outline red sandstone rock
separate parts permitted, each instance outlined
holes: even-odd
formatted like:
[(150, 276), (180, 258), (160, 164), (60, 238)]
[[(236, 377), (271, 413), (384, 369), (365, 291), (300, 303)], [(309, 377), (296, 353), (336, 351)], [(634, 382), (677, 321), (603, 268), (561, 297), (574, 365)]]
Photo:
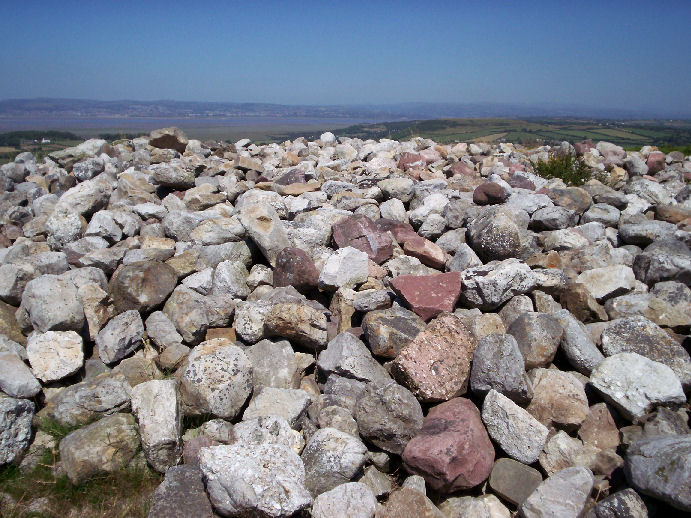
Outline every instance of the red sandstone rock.
[(433, 268), (439, 269), (443, 269), (446, 262), (446, 254), (438, 245), (422, 237), (418, 237), (407, 240), (404, 245), (404, 250), (406, 254), (417, 258), (424, 264)]
[(652, 152), (648, 157), (646, 164), (648, 167), (648, 171), (650, 175), (655, 174), (660, 171), (664, 170), (665, 164), (666, 154), (659, 152)]
[(416, 335), (407, 346), (403, 348), (392, 364), (392, 374), (396, 380), (410, 390), (420, 401), (442, 401), (450, 399), (466, 392), (472, 358), (477, 344), (475, 337), (464, 325), (459, 317), (446, 312), (433, 321), (421, 332)]
[(275, 287), (293, 286), (297, 290), (304, 293), (317, 287), (319, 274), (312, 260), (306, 252), (301, 249), (296, 248), (286, 247), (277, 255), (273, 278)]
[(339, 248), (350, 246), (367, 253), (368, 257), (375, 262), (380, 264), (389, 259), (393, 253), (393, 244), (389, 236), (375, 225), (374, 222), (364, 215), (354, 215), (345, 217), (333, 226), (333, 237), (334, 241)]
[(412, 311), (419, 315), (423, 320), (427, 321), (445, 311), (452, 312), (461, 292), (461, 272), (449, 272), (445, 274), (421, 276), (405, 275), (396, 277), (391, 281), (391, 285), (398, 295), (403, 298), (410, 307)]
[(414, 167), (420, 167), (424, 165), (424, 160), (420, 155), (416, 153), (404, 152), (401, 156), (397, 165), (398, 168), (405, 171)]
[(422, 430), (407, 444), (402, 457), (406, 468), (409, 472), (421, 475), (432, 488), (438, 491), (449, 492), (472, 488), (487, 479), (493, 466), (494, 456), (494, 449), (482, 422), (480, 412), (470, 400), (463, 398), (456, 398), (432, 408), (423, 422)]
[(414, 239), (419, 237), (418, 235), (410, 224), (382, 218), (375, 221), (375, 225), (381, 232), (391, 232), (398, 244), (402, 246), (410, 239)]
[(477, 205), (486, 205), (503, 203), (507, 199), (508, 195), (506, 191), (498, 184), (491, 182), (486, 182), (479, 185), (473, 192), (473, 202)]

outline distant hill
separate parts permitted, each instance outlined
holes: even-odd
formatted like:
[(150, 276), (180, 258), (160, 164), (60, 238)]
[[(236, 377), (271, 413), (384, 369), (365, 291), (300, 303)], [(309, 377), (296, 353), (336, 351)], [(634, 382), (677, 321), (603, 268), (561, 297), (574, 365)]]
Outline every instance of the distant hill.
[(691, 113), (653, 113), (633, 108), (629, 109), (600, 108), (565, 104), (552, 104), (540, 105), (501, 103), (427, 103), (423, 102), (376, 105), (292, 105), (257, 103), (193, 102), (165, 100), (145, 101), (129, 100), (107, 101), (72, 99), (39, 98), (35, 99), (9, 99), (0, 101), (0, 118), (135, 118), (139, 117), (158, 118), (172, 118), (177, 117), (206, 118), (251, 117), (355, 119), (374, 121), (392, 121), (418, 119), (508, 117), (588, 117), (618, 119), (647, 118), (691, 118)]

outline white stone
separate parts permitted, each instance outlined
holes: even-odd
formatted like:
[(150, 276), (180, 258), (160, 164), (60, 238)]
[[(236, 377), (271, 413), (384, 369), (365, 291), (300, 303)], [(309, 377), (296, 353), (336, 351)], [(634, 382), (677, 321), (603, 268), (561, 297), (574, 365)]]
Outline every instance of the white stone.
[(78, 371), (82, 366), (84, 361), (83, 342), (81, 336), (74, 331), (49, 331), (41, 334), (37, 333), (30, 336), (27, 343), (27, 354), (35, 376), (45, 382), (56, 381), (71, 375)]

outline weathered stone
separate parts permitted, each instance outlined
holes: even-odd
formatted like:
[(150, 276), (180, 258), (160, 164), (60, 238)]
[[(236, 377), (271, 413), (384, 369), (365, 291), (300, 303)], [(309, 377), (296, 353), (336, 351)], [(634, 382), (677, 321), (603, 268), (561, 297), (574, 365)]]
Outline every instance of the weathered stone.
[(592, 373), (590, 379), (590, 384), (627, 419), (631, 421), (638, 419), (650, 411), (654, 406), (662, 404), (683, 404), (686, 399), (679, 380), (671, 369), (665, 365), (654, 361), (635, 353), (624, 352), (616, 354), (605, 359), (600, 364)]
[(684, 348), (667, 334), (664, 330), (644, 317), (630, 317), (614, 320), (604, 329), (601, 336), (602, 350), (607, 357), (624, 352), (636, 353), (649, 359), (663, 364), (669, 367), (679, 379), (685, 388), (691, 388), (691, 358)]
[(264, 322), (265, 331), (268, 336), (274, 336), (288, 339), (311, 350), (316, 351), (324, 347), (327, 342), (327, 320), (324, 312), (307, 305), (299, 303), (279, 303), (272, 306), (266, 314)]
[(265, 516), (275, 518), (287, 518), (307, 507), (313, 502), (305, 486), (305, 469), (299, 456), (288, 447), (276, 444), (240, 444), (222, 445), (201, 449), (199, 456), (200, 468), (203, 473), (211, 503), (218, 513), (225, 516)]
[(116, 414), (102, 418), (97, 422), (74, 431), (61, 440), (59, 445), (61, 464), (72, 484), (79, 485), (96, 475), (103, 473), (112, 473), (125, 467), (135, 455), (139, 447), (140, 442), (134, 417), (130, 414)]
[(170, 127), (152, 131), (149, 137), (149, 145), (162, 149), (174, 149), (180, 153), (184, 153), (188, 143), (189, 142), (183, 131), (176, 127)]
[(329, 342), (326, 349), (319, 354), (317, 365), (326, 376), (335, 373), (341, 376), (352, 378), (368, 382), (389, 380), (389, 375), (386, 371), (372, 356), (365, 344), (349, 332), (342, 332)]
[(516, 295), (528, 293), (535, 287), (537, 281), (529, 267), (517, 259), (512, 258), (500, 262), (494, 261), (482, 266), (468, 268), (462, 272), (462, 288), (461, 301), (469, 307), (476, 307), (484, 311), (492, 311)]
[(391, 453), (400, 454), (410, 439), (416, 435), (422, 427), (423, 415), (420, 405), (411, 392), (391, 380), (369, 383), (357, 400), (354, 413), (360, 434), (363, 438), (378, 447)]
[(175, 287), (178, 279), (174, 269), (167, 264), (155, 261), (149, 261), (127, 265), (115, 271), (109, 285), (109, 293), (118, 312), (133, 310), (147, 313), (162, 304), (168, 297)]
[(247, 280), (249, 273), (243, 264), (233, 261), (222, 261), (217, 266), (213, 275), (213, 286), (211, 293), (215, 295), (220, 295), (234, 299), (238, 298), (243, 299), (249, 295), (250, 291), (247, 284)]
[(466, 392), (470, 371), (470, 365), (477, 342), (474, 336), (470, 333), (457, 316), (450, 314), (442, 314), (429, 324), (425, 330), (417, 335), (398, 355), (392, 365), (392, 374), (402, 384), (411, 390), (420, 401), (446, 401)]
[(609, 407), (604, 403), (598, 403), (590, 407), (589, 412), (585, 419), (581, 424), (578, 431), (578, 435), (585, 444), (590, 444), (601, 449), (611, 449), (616, 450), (620, 443), (619, 432)]
[(478, 256), (485, 261), (502, 260), (520, 256), (521, 244), (520, 229), (514, 220), (504, 211), (498, 211), (490, 210), (472, 221), (468, 227), (469, 243)]
[(436, 269), (443, 269), (447, 258), (445, 253), (439, 246), (425, 238), (421, 237), (416, 239), (409, 239), (403, 247), (406, 254), (418, 258), (423, 264)]
[(35, 406), (33, 402), (26, 399), (17, 399), (5, 396), (0, 394), (0, 466), (13, 462), (19, 459), (23, 453), (30, 445), (32, 433), (31, 425), (35, 410)]
[(578, 518), (582, 512), (594, 483), (593, 475), (587, 468), (579, 467), (570, 467), (556, 473), (541, 483), (529, 497), (519, 506), (519, 515), (524, 518), (558, 517), (569, 518)]
[(562, 337), (564, 331), (558, 320), (554, 316), (542, 313), (526, 312), (517, 317), (506, 330), (514, 337), (525, 360), (527, 370), (536, 367), (546, 366), (553, 360)]
[(542, 476), (539, 471), (524, 464), (508, 458), (500, 458), (495, 463), (489, 478), (489, 485), (499, 496), (516, 505), (520, 506), (525, 500), (539, 485), (542, 481)]
[(410, 306), (411, 310), (420, 316), (423, 320), (428, 321), (443, 312), (452, 312), (459, 297), (461, 290), (461, 274), (457, 272), (450, 272), (445, 274), (422, 276), (403, 275), (395, 278), (391, 281), (391, 286), (404, 301)]
[(584, 323), (608, 320), (608, 316), (606, 311), (597, 301), (585, 285), (578, 283), (570, 283), (567, 289), (562, 292), (560, 299), (561, 305), (576, 317), (580, 321)]
[(377, 500), (371, 490), (364, 484), (357, 482), (340, 485), (329, 491), (320, 494), (314, 501), (311, 514), (315, 518), (331, 518), (336, 516), (346, 518), (373, 518), (376, 510)]
[(403, 488), (392, 493), (384, 508), (377, 512), (376, 518), (407, 518), (413, 516), (417, 518), (445, 518), (445, 516), (433, 503), (433, 502), (422, 493), (410, 488)]
[(588, 518), (648, 518), (648, 510), (642, 498), (631, 487), (617, 492), (599, 501), (595, 507), (585, 516)]
[(610, 478), (612, 472), (623, 465), (623, 459), (616, 454), (614, 450), (602, 450), (592, 445), (584, 444), (579, 440), (571, 437), (563, 431), (559, 431), (547, 442), (539, 459), (541, 467), (549, 475), (566, 468), (576, 466), (587, 467), (596, 475), (603, 475)]
[(157, 471), (165, 473), (168, 468), (177, 464), (182, 454), (181, 434), (182, 430), (182, 414), (175, 380), (153, 380), (138, 384), (132, 391), (131, 402), (133, 412), (136, 416), (143, 449), (148, 463)]
[(240, 211), (240, 219), (249, 236), (255, 243), (273, 267), (276, 263), (276, 258), (280, 251), (291, 245), (283, 225), (276, 210), (268, 204), (257, 204), (251, 206), (243, 207)]
[(298, 367), (294, 351), (287, 340), (274, 341), (268, 340), (263, 340), (246, 349), (245, 353), (253, 365), (253, 383), (255, 391), (262, 387), (293, 388)]
[(486, 205), (501, 204), (508, 198), (509, 194), (501, 185), (493, 182), (484, 182), (477, 187), (473, 192), (473, 202), (477, 205)]
[(334, 291), (341, 287), (352, 288), (366, 281), (369, 274), (368, 258), (367, 254), (352, 247), (346, 247), (338, 250), (328, 258), (322, 269), (318, 279), (318, 285), (320, 289), (327, 291)]
[(333, 238), (334, 242), (338, 248), (348, 247), (352, 247), (366, 253), (369, 258), (378, 264), (382, 263), (390, 258), (393, 252), (393, 246), (390, 238), (385, 231), (380, 229), (367, 217), (363, 215), (355, 215), (344, 218), (333, 225)]
[(652, 284), (660, 281), (673, 280), (684, 283), (688, 286), (691, 285), (691, 251), (686, 244), (675, 239), (663, 239), (649, 244), (642, 253), (638, 254), (634, 259), (633, 268), (636, 278), (648, 284)]
[(22, 334), (21, 329), (18, 323), (15, 314), (18, 309), (1, 301), (0, 302), (0, 336), (4, 336), (13, 341), (20, 344), (26, 344), (26, 337)]
[(538, 368), (530, 371), (529, 376), (533, 386), (534, 395), (527, 409), (536, 419), (546, 426), (558, 426), (562, 428), (575, 428), (583, 422), (589, 411), (588, 404), (583, 385), (576, 377), (569, 373), (551, 369)]
[(629, 267), (622, 265), (616, 265), (601, 268), (597, 268), (585, 271), (577, 277), (576, 282), (583, 284), (598, 301), (601, 302), (609, 298), (627, 293), (633, 289), (635, 281), (634, 271)]
[(583, 374), (587, 375), (605, 358), (597, 348), (584, 324), (579, 321), (567, 310), (559, 310), (552, 314), (559, 322), (564, 331), (560, 345), (571, 365), (577, 370)]
[(291, 427), (300, 429), (298, 425), (312, 400), (311, 396), (303, 390), (297, 389), (286, 389), (270, 387), (264, 387), (254, 395), (243, 414), (243, 419), (246, 420), (273, 415), (285, 418)]
[[(269, 415), (242, 421), (233, 426), (229, 434), (231, 440), (227, 440), (222, 442), (235, 442), (239, 444), (278, 444), (283, 445), (300, 454), (305, 444), (302, 434), (292, 428), (286, 419), (277, 415)], [(216, 434), (215, 435), (218, 439), (222, 438)]]
[(213, 510), (205, 489), (201, 470), (195, 466), (184, 465), (171, 467), (166, 470), (163, 482), (159, 485), (154, 494), (152, 506), (147, 518), (187, 518), (191, 516), (198, 518), (213, 518)]
[(360, 471), (365, 463), (367, 448), (359, 439), (348, 434), (332, 428), (324, 428), (317, 431), (307, 443), (301, 457), (304, 464), (306, 475), (305, 485), (311, 494), (315, 497), (353, 479)]
[(395, 358), (402, 349), (425, 328), (424, 321), (414, 313), (398, 306), (394, 306), (390, 309), (371, 311), (366, 314), (362, 322), (363, 331), (370, 349), (375, 356), (386, 358)]
[(514, 336), (506, 334), (491, 334), (479, 339), (474, 353), (470, 379), (471, 391), (484, 397), (491, 390), (495, 390), (519, 404), (527, 404), (533, 396), (532, 387), (525, 372), (524, 360)]
[(41, 390), (41, 386), (32, 372), (25, 364), (20, 356), (14, 351), (0, 349), (0, 390), (11, 397), (16, 398), (31, 398), (37, 395)]
[(627, 451), (625, 462), (625, 473), (628, 481), (637, 491), (663, 501), (675, 508), (687, 512), (691, 511), (691, 434), (679, 436), (655, 436), (633, 443)]
[(312, 260), (306, 252), (298, 248), (286, 247), (279, 252), (276, 257), (276, 263), (273, 274), (274, 286), (278, 287), (287, 286), (292, 286), (300, 292), (305, 293), (317, 288), (318, 283), (319, 273)]
[(79, 299), (77, 286), (69, 280), (55, 275), (43, 275), (27, 283), (22, 298), (22, 305), (28, 314), (29, 319), (34, 329), (41, 332), (53, 331), (65, 331), (72, 330), (80, 332), (85, 320), (83, 307)]
[(422, 429), (407, 445), (402, 456), (405, 467), (410, 472), (423, 476), (429, 486), (438, 491), (451, 492), (461, 489), (468, 489), (481, 483), (489, 476), (494, 460), (494, 449), (482, 423), (480, 413), (471, 401), (463, 398), (456, 398), (431, 408), (424, 420)]
[(252, 363), (239, 347), (232, 345), (220, 338), (212, 341), (203, 343), (193, 349), (188, 358), (188, 362), (181, 378), (180, 393), (185, 413), (195, 415), (210, 413), (221, 418), (232, 419), (239, 413), (252, 391)]
[(548, 429), (534, 418), (525, 410), (495, 390), (490, 390), (484, 401), (482, 411), (482, 419), (490, 436), (510, 457), (526, 464), (531, 464), (536, 461), (544, 445), (548, 435)]
[(28, 358), (35, 376), (45, 382), (55, 381), (72, 375), (82, 367), (84, 358), (82, 337), (73, 331), (49, 331), (41, 334), (36, 333), (29, 337), (27, 347)]
[(142, 346), (145, 329), (139, 312), (135, 310), (130, 310), (124, 312), (110, 320), (98, 334), (95, 341), (98, 351), (99, 356), (104, 363), (109, 364), (116, 362), (126, 357), (141, 346)]

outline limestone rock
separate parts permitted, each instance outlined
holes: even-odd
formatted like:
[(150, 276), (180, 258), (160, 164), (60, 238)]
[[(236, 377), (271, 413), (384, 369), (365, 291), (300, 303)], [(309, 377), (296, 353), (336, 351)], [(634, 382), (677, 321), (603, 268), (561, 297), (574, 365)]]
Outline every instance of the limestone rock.
[(35, 376), (45, 382), (56, 381), (74, 374), (82, 367), (84, 361), (83, 342), (81, 336), (73, 331), (49, 331), (41, 334), (34, 334), (28, 339), (27, 354)]

